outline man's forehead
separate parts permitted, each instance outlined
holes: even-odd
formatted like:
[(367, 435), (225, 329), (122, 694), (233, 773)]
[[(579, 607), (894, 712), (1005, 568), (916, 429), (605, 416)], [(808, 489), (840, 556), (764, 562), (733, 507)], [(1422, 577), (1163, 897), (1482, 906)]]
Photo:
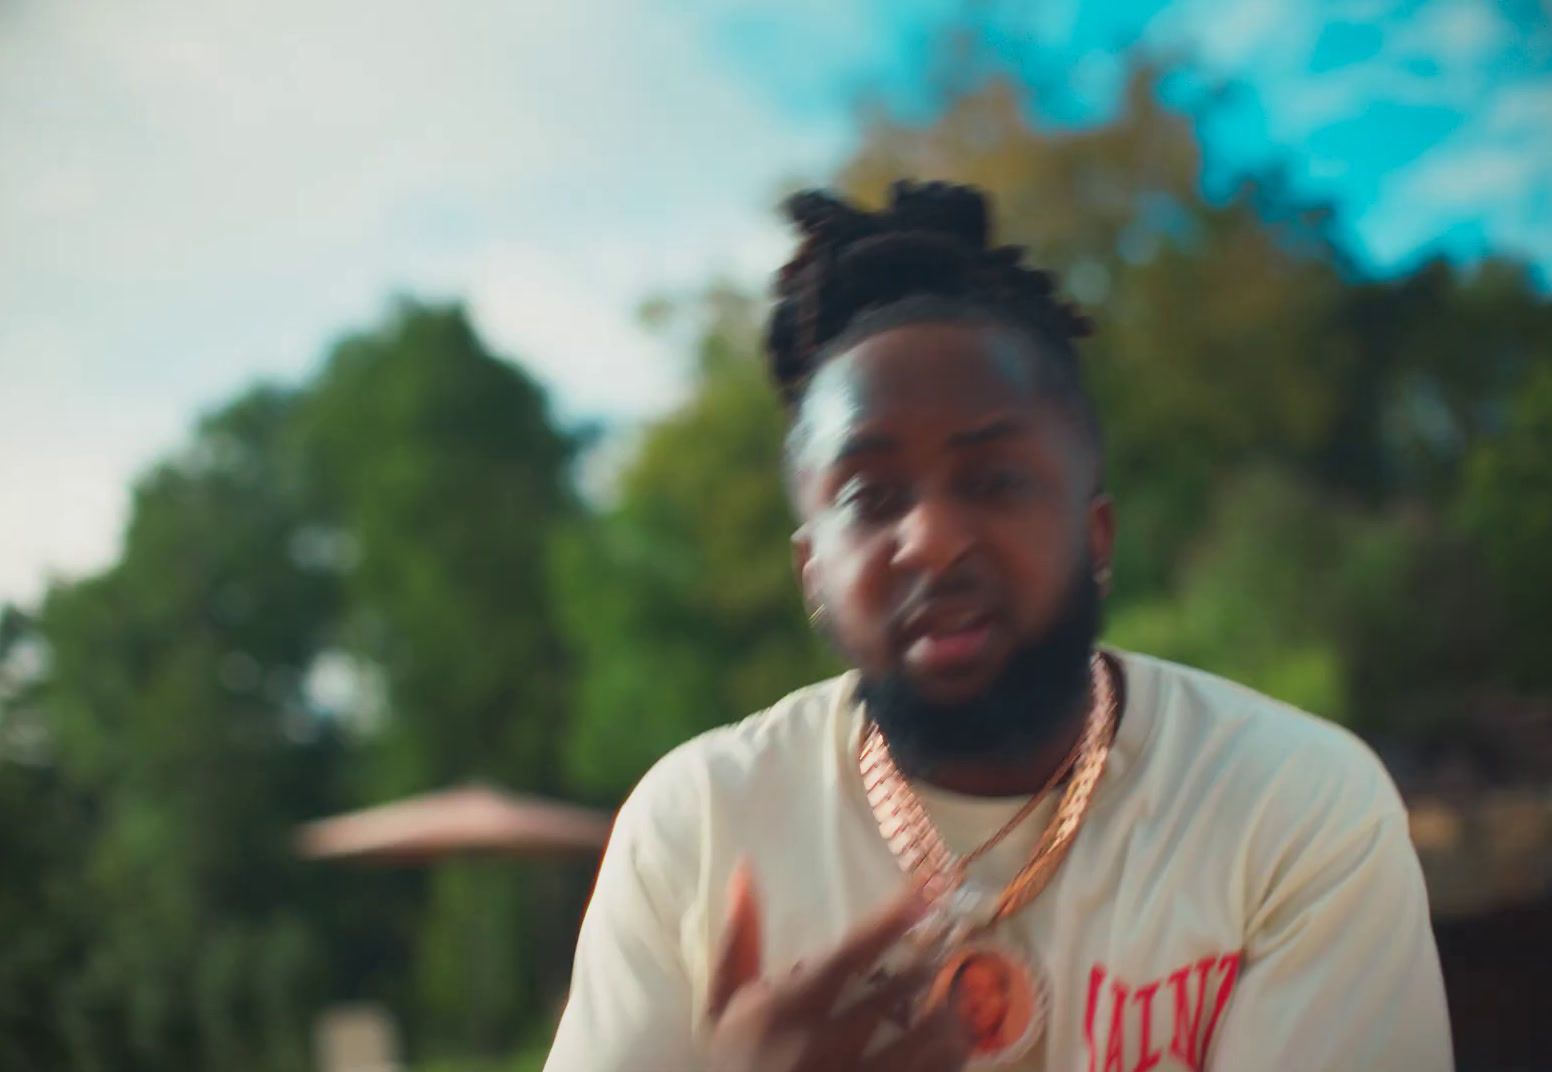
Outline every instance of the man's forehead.
[(903, 442), (930, 438), (934, 447), (968, 446), (1030, 430), (1034, 392), (1025, 355), (999, 353), (992, 348), (976, 352), (954, 351), (882, 352), (861, 347), (825, 365), (810, 385), (800, 420), (805, 459), (811, 465), (823, 466), (861, 454), (900, 448)]
[(820, 366), (808, 390), (811, 403), (833, 398), (835, 411), (823, 414), (832, 418), (859, 410), (868, 416), (891, 407), (948, 403), (973, 408), (979, 404), (1033, 398), (1037, 379), (1027, 339), (999, 325), (969, 322), (912, 324), (887, 330), (867, 338)]

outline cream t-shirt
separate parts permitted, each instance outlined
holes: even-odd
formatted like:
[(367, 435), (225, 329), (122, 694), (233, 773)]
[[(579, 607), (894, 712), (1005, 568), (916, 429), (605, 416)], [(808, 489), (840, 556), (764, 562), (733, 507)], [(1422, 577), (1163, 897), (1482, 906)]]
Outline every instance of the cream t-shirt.
[[(1125, 709), (1109, 759), (1072, 850), (1045, 892), (1004, 926), (1046, 974), (1050, 1003), (1044, 1038), (1016, 1069), (1103, 1072), (1203, 1069), (1226, 1072), (1330, 1070), (1432, 1072), (1453, 1067), (1446, 1008), (1423, 882), (1400, 799), (1378, 759), (1352, 734), (1220, 678), (1153, 658), (1117, 651), (1126, 675)], [(764, 965), (769, 972), (829, 949), (867, 913), (900, 891), (902, 876), (875, 825), (855, 762), (861, 719), (851, 673), (795, 692), (763, 713), (702, 735), (671, 752), (648, 773), (621, 809), (580, 934), (569, 997), (546, 1072), (705, 1072), (703, 1004), (724, 918), (729, 875), (740, 856), (752, 861), (762, 910)], [(990, 836), (1023, 801), (969, 797), (918, 785), (917, 791), (951, 847), (963, 853)], [(999, 889), (1023, 864), (1055, 802), (1047, 801), (1007, 840), (972, 866), (971, 879)]]

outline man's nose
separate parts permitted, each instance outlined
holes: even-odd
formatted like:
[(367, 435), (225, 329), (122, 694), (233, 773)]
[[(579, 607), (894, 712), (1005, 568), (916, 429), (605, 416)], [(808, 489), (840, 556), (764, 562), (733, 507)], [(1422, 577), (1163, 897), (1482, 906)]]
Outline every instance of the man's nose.
[(941, 495), (922, 496), (900, 519), (897, 526), (896, 547), (892, 562), (895, 566), (932, 575), (942, 574), (964, 558), (974, 543), (973, 528), (960, 505)]

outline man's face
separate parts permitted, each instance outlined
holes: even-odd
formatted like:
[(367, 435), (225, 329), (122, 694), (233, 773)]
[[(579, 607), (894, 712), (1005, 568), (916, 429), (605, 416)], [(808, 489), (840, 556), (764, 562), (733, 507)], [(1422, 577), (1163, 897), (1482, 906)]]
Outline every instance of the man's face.
[(1009, 996), (1005, 978), (995, 965), (977, 957), (966, 963), (954, 988), (954, 998), (959, 1016), (976, 1040), (994, 1038), (1001, 1029), (1009, 1013)]
[(796, 457), (796, 491), (804, 520), (794, 542), (808, 600), (823, 605), (833, 638), (866, 678), (903, 680), (924, 702), (947, 707), (972, 701), (989, 691), (1014, 654), (1045, 636), (1068, 609), (1077, 576), (1110, 556), (1111, 520), (1108, 500), (1093, 493), (1093, 456), (1066, 418), (1034, 396), (1028, 340), (1013, 330), (976, 323), (923, 323), (881, 331), (827, 362), (814, 379), (803, 406)]

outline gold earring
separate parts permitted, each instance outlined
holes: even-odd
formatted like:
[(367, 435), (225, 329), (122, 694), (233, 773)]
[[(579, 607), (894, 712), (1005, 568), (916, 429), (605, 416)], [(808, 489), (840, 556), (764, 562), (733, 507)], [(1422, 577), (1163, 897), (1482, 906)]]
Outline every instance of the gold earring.
[(1109, 594), (1113, 574), (1111, 565), (1107, 563), (1095, 571), (1094, 578), (1097, 585), (1103, 593)]
[(810, 625), (814, 627), (818, 626), (825, 613), (825, 609), (823, 604), (819, 604), (809, 613), (808, 618)]

